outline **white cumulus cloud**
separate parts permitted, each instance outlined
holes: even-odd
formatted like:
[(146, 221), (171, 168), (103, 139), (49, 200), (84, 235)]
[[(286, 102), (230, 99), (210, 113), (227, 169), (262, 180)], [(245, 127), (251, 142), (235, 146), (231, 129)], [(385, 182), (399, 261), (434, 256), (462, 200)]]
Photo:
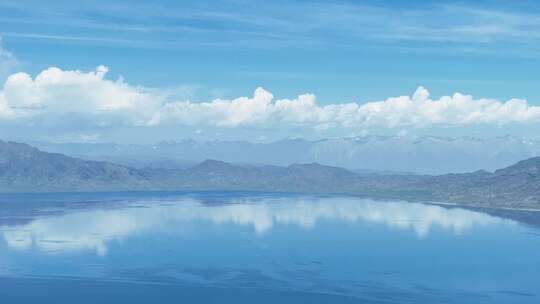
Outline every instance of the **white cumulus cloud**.
[(87, 72), (77, 71), (66, 71), (53, 67), (47, 69), (38, 74), (34, 79), (28, 74), (22, 72), (10, 75), (5, 82), (0, 95), (0, 110), (4, 117), (13, 119), (33, 117), (39, 119), (56, 119), (69, 116), (80, 117), (86, 117), (93, 120), (96, 124), (103, 125), (118, 123), (133, 125), (145, 124), (152, 113), (159, 109), (159, 102), (141, 88), (128, 85), (121, 80), (113, 81), (104, 78), (109, 69), (104, 66), (99, 66), (93, 71)]
[(253, 98), (243, 97), (230, 100), (218, 99), (207, 103), (174, 102), (166, 104), (155, 116), (151, 123), (176, 123), (193, 125), (206, 124), (217, 126), (267, 125), (298, 125), (317, 128), (337, 127), (348, 128), (383, 127), (422, 127), (434, 125), (444, 125), (501, 124), (540, 121), (540, 107), (529, 105), (527, 101), (519, 99), (512, 99), (505, 102), (491, 99), (475, 99), (471, 96), (457, 93), (451, 96), (444, 96), (435, 100), (430, 98), (429, 92), (420, 86), (412, 96), (391, 97), (385, 100), (363, 103), (340, 103), (325, 105), (318, 105), (314, 94), (303, 94), (294, 99), (273, 100), (273, 95), (261, 88), (256, 89)]
[(481, 124), (503, 125), (510, 123), (540, 122), (540, 107), (531, 105), (526, 100), (514, 99), (503, 101), (482, 98), (478, 99), (460, 93), (433, 99), (425, 88), (419, 87), (412, 96), (391, 97), (385, 100), (362, 103), (337, 103), (324, 105), (318, 104), (314, 94), (304, 94), (292, 99), (275, 100), (273, 94), (261, 88), (257, 88), (252, 97), (241, 97), (233, 99), (217, 99), (206, 102), (196, 102), (172, 99), (167, 90), (151, 89), (130, 85), (120, 79), (115, 81), (106, 78), (108, 67), (98, 66), (95, 70), (87, 72), (63, 70), (53, 67), (46, 69), (33, 78), (28, 73), (16, 73), (7, 78), (0, 93), (0, 119), (15, 121), (21, 120), (38, 124), (44, 122), (51, 124), (64, 123), (84, 123), (100, 126), (122, 125), (155, 127), (161, 125), (228, 127), (288, 127), (361, 129), (372, 127), (394, 128), (413, 127), (426, 127), (439, 125), (462, 126)]

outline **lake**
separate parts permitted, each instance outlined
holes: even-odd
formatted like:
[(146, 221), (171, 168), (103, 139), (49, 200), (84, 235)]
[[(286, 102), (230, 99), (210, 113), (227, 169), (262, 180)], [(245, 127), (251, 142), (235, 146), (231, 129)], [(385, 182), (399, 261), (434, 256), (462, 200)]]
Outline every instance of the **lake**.
[(18, 194), (0, 195), (0, 298), (2, 303), (491, 303), (540, 303), (540, 230), (536, 224), (540, 214), (533, 212), (510, 212), (469, 210), (453, 207), (394, 201), (382, 201), (342, 196), (316, 196), (239, 192), (147, 192), (143, 193)]

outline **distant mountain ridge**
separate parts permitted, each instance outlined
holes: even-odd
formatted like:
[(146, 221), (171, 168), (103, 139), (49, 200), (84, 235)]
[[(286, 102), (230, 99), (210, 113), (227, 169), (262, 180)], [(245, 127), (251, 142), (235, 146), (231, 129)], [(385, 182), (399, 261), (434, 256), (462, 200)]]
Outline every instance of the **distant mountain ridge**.
[(154, 168), (138, 169), (106, 162), (87, 161), (55, 153), (43, 152), (29, 145), (11, 142), (0, 142), (0, 192), (120, 191), (130, 190), (246, 190), (276, 192), (325, 193), (351, 194), (375, 198), (446, 202), (470, 206), (506, 208), (535, 209), (540, 210), (540, 157), (530, 158), (494, 172), (481, 171), (459, 174), (429, 175), (404, 175), (359, 174), (342, 168), (314, 163), (302, 164), (296, 163), (285, 167), (273, 166), (237, 165), (217, 160), (206, 160), (194, 166), (184, 169), (168, 168)]
[(244, 141), (214, 141), (200, 142), (192, 140), (186, 140), (175, 142), (163, 142), (152, 145), (131, 145), (99, 143), (95, 144), (58, 144), (38, 142), (32, 144), (45, 151), (60, 153), (89, 160), (108, 161), (138, 168), (187, 168), (208, 159), (216, 159), (235, 164), (248, 164), (286, 166), (292, 163), (317, 163), (344, 168), (354, 171), (396, 173), (410, 172), (420, 174), (443, 174), (453, 172), (470, 172), (482, 169), (491, 171), (508, 166), (518, 161), (540, 155), (540, 141), (512, 136), (504, 136), (483, 138), (465, 137), (411, 136), (384, 136), (370, 135), (366, 136), (325, 139), (318, 140), (288, 139), (265, 143), (255, 143)]
[(143, 172), (127, 167), (106, 162), (87, 161), (55, 153), (46, 153), (26, 144), (0, 141), (0, 191), (8, 192), (19, 191), (62, 191), (72, 189), (76, 190), (81, 189), (90, 191), (97, 190), (120, 190), (149, 186), (148, 181)]

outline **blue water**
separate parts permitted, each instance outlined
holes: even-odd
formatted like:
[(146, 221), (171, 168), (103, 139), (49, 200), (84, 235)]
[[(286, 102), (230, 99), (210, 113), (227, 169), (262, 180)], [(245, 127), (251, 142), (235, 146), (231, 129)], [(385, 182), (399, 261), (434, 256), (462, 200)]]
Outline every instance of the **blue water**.
[(0, 303), (491, 303), (540, 303), (540, 230), (532, 223), (540, 214), (523, 214), (527, 221), (519, 221), (520, 216), (502, 217), (479, 211), (395, 201), (377, 201), (351, 197), (248, 193), (153, 193), (67, 194), (19, 194), (0, 196)]

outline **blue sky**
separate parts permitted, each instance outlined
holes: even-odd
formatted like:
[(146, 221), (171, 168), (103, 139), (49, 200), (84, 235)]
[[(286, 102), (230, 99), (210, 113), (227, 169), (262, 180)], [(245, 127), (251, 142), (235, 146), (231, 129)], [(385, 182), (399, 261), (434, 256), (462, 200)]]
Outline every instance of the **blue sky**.
[[(97, 1), (4, 1), (0, 5), (0, 33), (4, 55), (0, 62), (0, 80), (22, 70), (33, 78), (53, 66), (65, 71), (79, 70), (87, 74), (101, 65), (107, 66), (106, 80), (117, 81), (120, 77), (125, 84), (167, 96), (165, 103), (174, 100), (208, 102), (216, 98), (231, 100), (243, 96), (253, 96), (254, 89), (261, 87), (273, 94), (274, 99), (294, 99), (300, 94), (313, 93), (319, 106), (385, 100), (394, 96), (411, 95), (421, 86), (428, 89), (433, 100), (458, 92), (471, 95), (476, 99), (489, 98), (504, 102), (513, 98), (526, 100), (529, 106), (540, 106), (540, 3), (533, 1), (273, 1)], [(170, 124), (144, 132), (165, 137), (202, 136), (207, 129), (228, 127), (228, 137), (242, 137), (321, 136), (346, 135), (364, 132), (367, 126), (337, 129), (326, 124), (309, 128), (299, 127), (299, 119), (295, 118), (294, 127), (261, 123), (261, 118), (255, 117), (256, 125), (218, 123), (209, 126), (195, 122)], [(480, 134), (505, 133), (531, 134), (536, 124), (513, 125), (513, 119), (490, 120), (486, 123), (459, 125), (459, 133), (476, 132)], [(104, 127), (79, 126), (72, 122), (73, 133), (103, 133)], [(422, 124), (418, 132), (427, 132), (425, 125), (434, 132), (449, 133), (445, 119), (442, 127), (437, 123)], [(369, 127), (370, 132), (400, 132), (405, 124)], [(50, 138), (59, 137), (66, 127), (48, 123)], [(24, 126), (30, 130), (44, 119), (25, 118)], [(129, 137), (131, 125), (124, 123), (114, 131)], [(21, 126), (11, 121), (3, 127), (4, 135)], [(314, 130), (334, 130), (319, 134)], [(29, 102), (17, 101), (27, 107)]]

